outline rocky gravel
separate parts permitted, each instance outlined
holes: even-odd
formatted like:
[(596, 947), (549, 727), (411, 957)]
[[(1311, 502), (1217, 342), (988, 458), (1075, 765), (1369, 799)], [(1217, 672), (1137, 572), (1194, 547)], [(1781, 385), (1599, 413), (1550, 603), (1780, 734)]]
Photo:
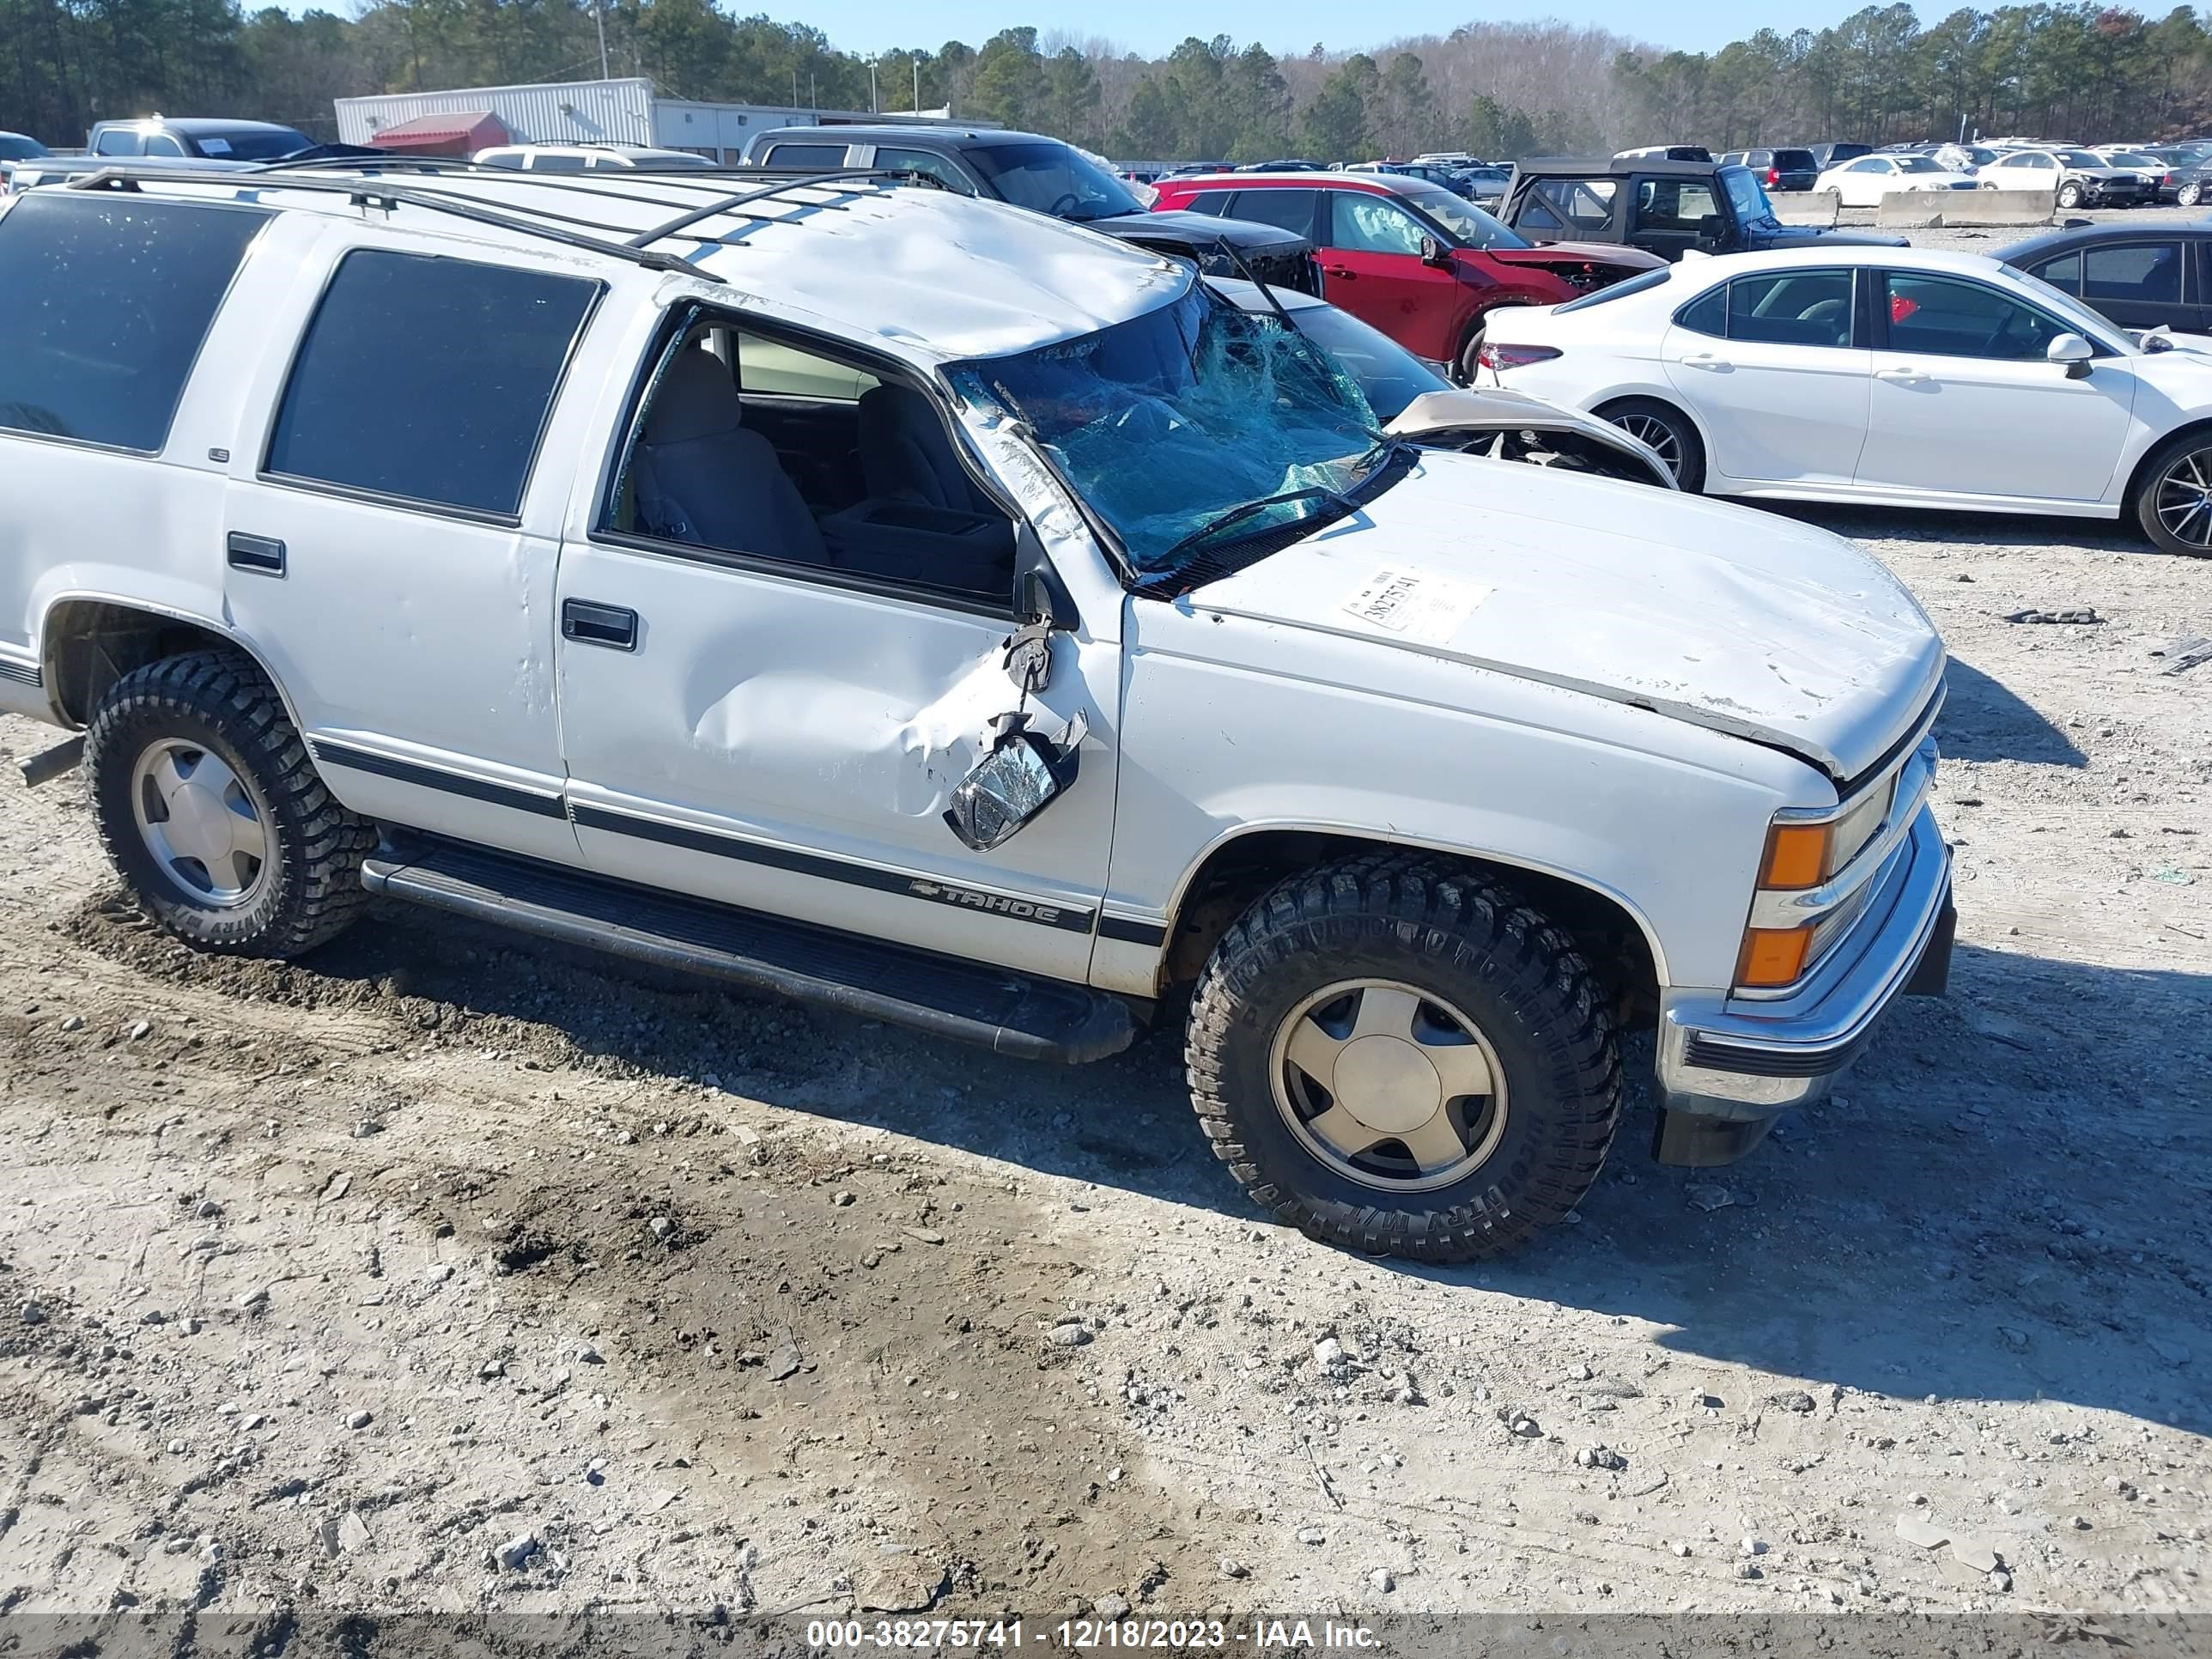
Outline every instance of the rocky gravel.
[[(151, 930), (114, 893), (73, 779), (0, 797), (0, 1613), (80, 1614), (103, 1628), (163, 1608), (204, 1616), (630, 1610), (655, 1619), (896, 1610), (1166, 1615), (1258, 1607), (1367, 1613), (2174, 1615), (2205, 1609), (2211, 1395), (2212, 664), (2167, 675), (2167, 646), (2212, 630), (2212, 565), (2166, 559), (2117, 528), (1825, 509), (1803, 515), (1859, 538), (1913, 586), (1954, 651), (1938, 809), (1957, 847), (1961, 940), (1949, 999), (1902, 1005), (1837, 1095), (1725, 1170), (1655, 1167), (1640, 1085), (1607, 1172), (1571, 1224), (1504, 1264), (1413, 1270), (1321, 1248), (1249, 1211), (1196, 1133), (1170, 1030), (1097, 1067), (1049, 1071), (385, 908), (313, 958), (284, 967), (197, 957)], [(2096, 623), (2017, 623), (2011, 613), (2086, 608)], [(28, 753), (46, 733), (1, 722), (0, 747)]]

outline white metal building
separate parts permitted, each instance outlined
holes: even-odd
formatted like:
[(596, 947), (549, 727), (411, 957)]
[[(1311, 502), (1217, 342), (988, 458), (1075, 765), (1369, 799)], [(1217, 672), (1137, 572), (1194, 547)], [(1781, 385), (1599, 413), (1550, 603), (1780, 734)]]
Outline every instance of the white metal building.
[(877, 121), (930, 121), (948, 118), (948, 112), (878, 116), (861, 112), (683, 100), (659, 96), (649, 78), (632, 77), (355, 97), (335, 100), (340, 142), (372, 146), (380, 132), (425, 116), (483, 112), (496, 116), (517, 143), (635, 145), (686, 150), (732, 165), (739, 161), (751, 134), (778, 126)]

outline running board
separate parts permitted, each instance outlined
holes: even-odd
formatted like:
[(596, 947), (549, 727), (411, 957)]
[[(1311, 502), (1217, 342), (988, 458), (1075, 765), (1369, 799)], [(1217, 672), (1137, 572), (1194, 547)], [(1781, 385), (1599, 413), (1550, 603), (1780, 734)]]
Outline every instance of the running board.
[(476, 848), (440, 842), (397, 852), (386, 848), (364, 864), (362, 880), (368, 889), (562, 941), (604, 950), (630, 959), (718, 977), (746, 988), (984, 1046), (1007, 1056), (1073, 1063), (1099, 1060), (1129, 1046), (1137, 1024), (1127, 1003), (1081, 986), (993, 970), (959, 958), (944, 957)]

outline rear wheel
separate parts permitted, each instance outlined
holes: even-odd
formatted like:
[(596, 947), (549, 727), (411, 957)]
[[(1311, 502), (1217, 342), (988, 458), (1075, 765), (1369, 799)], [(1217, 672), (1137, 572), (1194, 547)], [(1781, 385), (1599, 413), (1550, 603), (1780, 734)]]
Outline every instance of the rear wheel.
[(1596, 1177), (1618, 1120), (1621, 1080), (1613, 1025), (1595, 977), (1565, 937), (1500, 883), (1420, 858), (1382, 857), (1350, 861), (1290, 879), (1263, 897), (1223, 937), (1194, 994), (1186, 1045), (1192, 1102), (1214, 1150), (1256, 1202), (1315, 1237), (1372, 1253), (1439, 1262), (1473, 1260), (1506, 1253), (1571, 1212)]
[(159, 660), (125, 675), (101, 698), (88, 729), (86, 761), (97, 826), (110, 860), (149, 914), (167, 930), (203, 950), (284, 958), (313, 948), (340, 932), (365, 902), (359, 868), (377, 842), (374, 828), (332, 799), (273, 688), (251, 660), (232, 651), (208, 651)]
[(1656, 400), (1636, 398), (1604, 406), (1595, 412), (1648, 445), (1659, 455), (1681, 489), (1695, 494), (1703, 489), (1705, 463), (1701, 440), (1693, 424), (1680, 410)]
[(2153, 543), (2166, 552), (2197, 557), (2212, 556), (2212, 429), (2179, 434), (2154, 453), (2141, 476), (2134, 505), (2138, 521)]
[(2181, 185), (2177, 191), (2176, 199), (2179, 205), (2191, 208), (2197, 206), (2203, 199), (2203, 186), (2201, 183), (2193, 181)]

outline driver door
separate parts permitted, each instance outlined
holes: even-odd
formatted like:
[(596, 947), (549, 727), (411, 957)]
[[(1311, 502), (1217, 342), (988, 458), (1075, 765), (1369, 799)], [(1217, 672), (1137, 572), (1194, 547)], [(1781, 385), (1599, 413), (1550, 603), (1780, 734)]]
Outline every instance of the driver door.
[[(872, 467), (806, 469), (763, 457), (753, 426), (789, 431), (793, 404), (811, 401), (807, 447), (817, 454), (875, 441), (852, 390), (891, 371), (873, 361), (796, 366), (807, 343), (762, 350), (766, 337), (732, 312), (698, 310), (656, 343), (614, 482), (580, 484), (561, 555), (557, 593), (562, 733), (577, 841), (588, 864), (608, 877), (1069, 981), (1085, 978), (1113, 829), (1120, 672), (1119, 614), (1111, 604), (1083, 603), (1080, 623), (1051, 635), (1049, 683), (1026, 699), (1005, 670), (1006, 644), (1016, 627), (1011, 568), (1001, 590), (946, 591), (924, 581), (933, 513), (884, 497), (881, 516), (895, 532), (861, 569), (841, 544), (839, 529), (872, 505), (824, 498)], [(994, 850), (972, 850), (943, 819), (952, 790), (990, 750), (994, 719), (1023, 710), (1053, 738), (1082, 718), (1076, 774), (1058, 799)], [(669, 422), (656, 419), (658, 386), (675, 384), (678, 355), (704, 350), (726, 367), (736, 389), (690, 383)], [(716, 514), (687, 498), (659, 525), (630, 504), (647, 486), (640, 450), (659, 455), (654, 491), (742, 492)], [(909, 448), (931, 435), (905, 428)]]
[(1644, 176), (1636, 179), (1630, 242), (1668, 259), (1678, 261), (1685, 252), (1703, 246), (1711, 240), (1705, 230), (1708, 221), (1722, 216), (1722, 208), (1712, 183), (1706, 180)]
[(2088, 374), (2076, 380), (2044, 355), (2050, 341), (2069, 325), (2000, 289), (1966, 278), (1886, 270), (1876, 274), (1869, 433), (1857, 467), (1856, 483), (1876, 487), (2059, 501), (2097, 501), (2109, 484), (2128, 431), (2136, 381), (2109, 357), (2093, 360)]
[(1424, 358), (1447, 362), (1457, 355), (1462, 318), (1461, 284), (1453, 271), (1425, 264), (1421, 251), (1432, 233), (1391, 197), (1367, 190), (1348, 189), (1326, 192), (1330, 212), (1322, 258), (1324, 297)]

